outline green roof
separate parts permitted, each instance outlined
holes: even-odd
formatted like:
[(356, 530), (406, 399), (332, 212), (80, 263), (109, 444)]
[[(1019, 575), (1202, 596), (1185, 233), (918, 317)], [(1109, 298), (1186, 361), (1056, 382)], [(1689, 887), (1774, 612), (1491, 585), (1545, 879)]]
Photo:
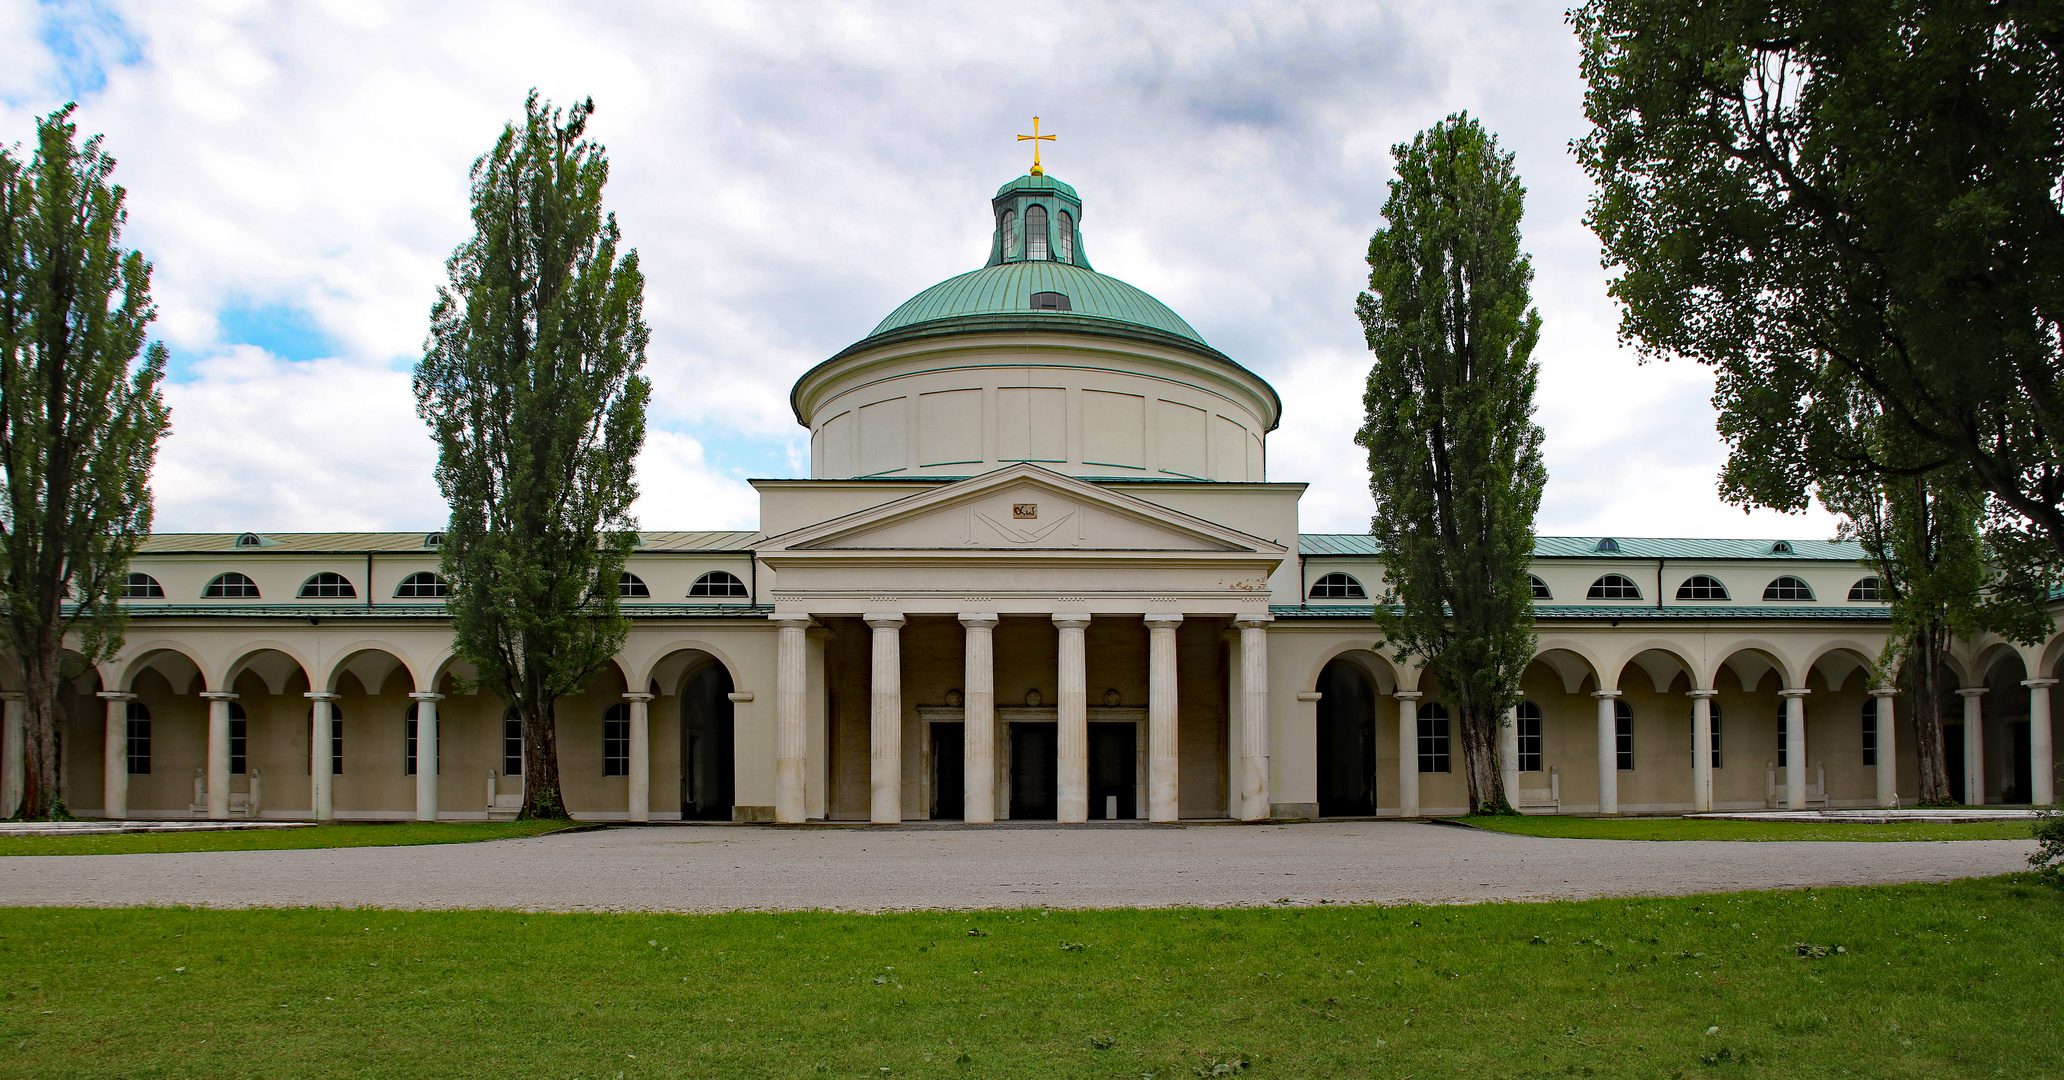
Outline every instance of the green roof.
[[(1865, 556), (1860, 544), (1851, 541), (1751, 539), (1645, 538), (1613, 537), (1618, 551), (1599, 551), (1603, 537), (1540, 537), (1536, 539), (1534, 558), (1576, 558), (1677, 559), (1860, 562)], [(1305, 555), (1379, 556), (1381, 552), (1374, 537), (1366, 534), (1301, 534), (1299, 549)], [(1790, 551), (1777, 550), (1779, 543), (1789, 545)]]
[(1014, 191), (1054, 191), (1064, 194), (1079, 203), (1080, 199), (1075, 190), (1069, 185), (1045, 174), (1034, 176), (1027, 173), (1003, 185), (997, 191), (995, 198), (1000, 198)]
[[(1719, 622), (1747, 620), (1828, 620), (1886, 622), (1891, 618), (1888, 610), (1880, 605), (1849, 607), (1781, 607), (1774, 605), (1751, 605), (1720, 607), (1691, 607), (1536, 605), (1533, 612), (1537, 621), (1581, 620), (1586, 621), (1658, 620)], [(1344, 619), (1367, 620), (1373, 617), (1372, 605), (1271, 605), (1271, 614), (1280, 619)]]
[[(1057, 317), (1057, 328), (1076, 319), (1100, 320), (1165, 332), (1204, 346), (1204, 339), (1178, 315), (1151, 295), (1118, 279), (1088, 269), (1054, 261), (1020, 261), (986, 267), (948, 279), (925, 290), (897, 308), (868, 335), (870, 339), (906, 327), (968, 317), (1007, 314), (1016, 316)], [(1070, 311), (1033, 310), (1031, 296), (1040, 292), (1059, 292), (1069, 297)]]

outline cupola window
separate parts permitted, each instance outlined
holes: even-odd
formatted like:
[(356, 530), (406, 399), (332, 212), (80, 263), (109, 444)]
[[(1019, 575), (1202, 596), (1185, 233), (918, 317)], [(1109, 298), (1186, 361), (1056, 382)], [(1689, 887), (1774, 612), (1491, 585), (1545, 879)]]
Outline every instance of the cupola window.
[(1072, 216), (1066, 210), (1058, 212), (1057, 219), (1058, 226), (1055, 237), (1056, 259), (1062, 262), (1072, 262), (1074, 245), (1073, 240), (1074, 223)]
[(1015, 210), (1007, 210), (1003, 213), (1001, 222), (1002, 242), (1002, 256), (1006, 261), (1017, 255), (1018, 240), (1017, 217)]
[(1047, 291), (1032, 293), (1031, 298), (1031, 308), (1035, 310), (1072, 311), (1071, 301), (1065, 293)]
[(1048, 246), (1048, 216), (1044, 206), (1032, 205), (1025, 210), (1026, 256), (1028, 260), (1045, 260), (1049, 259)]

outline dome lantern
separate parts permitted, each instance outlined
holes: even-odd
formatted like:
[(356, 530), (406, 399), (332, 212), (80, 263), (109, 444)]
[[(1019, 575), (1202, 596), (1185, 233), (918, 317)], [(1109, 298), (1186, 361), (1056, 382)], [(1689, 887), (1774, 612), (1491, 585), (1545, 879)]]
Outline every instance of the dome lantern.
[(984, 266), (1045, 261), (1092, 269), (1082, 245), (1080, 227), (1083, 206), (1073, 187), (1041, 172), (1023, 175), (1000, 188), (992, 200), (994, 227), (991, 254)]

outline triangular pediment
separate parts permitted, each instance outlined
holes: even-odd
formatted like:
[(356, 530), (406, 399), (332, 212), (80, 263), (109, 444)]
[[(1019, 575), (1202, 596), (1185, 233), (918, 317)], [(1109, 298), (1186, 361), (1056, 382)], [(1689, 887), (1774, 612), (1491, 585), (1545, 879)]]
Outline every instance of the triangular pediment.
[(1239, 552), (1281, 552), (1280, 545), (1137, 498), (1030, 465), (1015, 465), (770, 539), (765, 547), (798, 550), (1051, 550)]

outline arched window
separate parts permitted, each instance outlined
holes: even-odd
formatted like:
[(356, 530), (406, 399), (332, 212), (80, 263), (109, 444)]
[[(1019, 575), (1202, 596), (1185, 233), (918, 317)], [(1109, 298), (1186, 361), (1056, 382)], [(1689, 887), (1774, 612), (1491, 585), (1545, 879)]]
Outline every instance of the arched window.
[(1866, 576), (1853, 584), (1848, 593), (1847, 600), (1852, 601), (1884, 601), (1882, 581), (1878, 576)]
[(346, 577), (333, 572), (321, 572), (307, 579), (300, 588), (298, 598), (356, 598), (355, 587)]
[(1730, 596), (1723, 583), (1710, 575), (1693, 575), (1684, 581), (1676, 593), (1676, 600), (1729, 600)]
[(424, 571), (411, 574), (404, 578), (399, 585), (395, 594), (397, 598), (442, 598), (450, 595), (450, 584), (436, 573)]
[(434, 532), (425, 535), (423, 545), (425, 548), (434, 549), (441, 548), (446, 536), (443, 532)]
[(1070, 299), (1067, 294), (1054, 291), (1042, 291), (1033, 293), (1030, 298), (1031, 310), (1071, 311), (1072, 307)]
[(1621, 549), (1616, 539), (1608, 537), (1600, 539), (1595, 547), (1595, 551), (1606, 553), (1618, 553)]
[(1776, 554), (1793, 554), (1793, 548), (1789, 541), (1781, 540), (1777, 540), (1771, 546), (1771, 553)]
[(247, 532), (238, 536), (234, 543), (235, 548), (257, 548), (265, 546), (265, 539), (256, 533)]
[(1446, 773), (1451, 771), (1451, 746), (1448, 716), (1440, 703), (1428, 703), (1420, 707), (1417, 720), (1418, 732), (1419, 772), (1424, 773)]
[(1615, 698), (1614, 703), (1615, 718), (1616, 768), (1620, 771), (1631, 771), (1635, 768), (1633, 723), (1634, 715), (1631, 705), (1623, 699)]
[(1542, 715), (1539, 705), (1527, 699), (1518, 706), (1517, 714), (1518, 772), (1539, 772), (1543, 771)]
[(651, 594), (647, 585), (637, 576), (628, 572), (623, 572), (620, 577), (619, 584), (619, 595), (623, 598), (649, 598)]
[(255, 582), (247, 576), (237, 572), (225, 572), (212, 580), (203, 592), (203, 598), (260, 598), (260, 592)]
[(619, 703), (609, 707), (604, 713), (602, 757), (603, 757), (603, 777), (629, 776), (629, 755), (630, 731), (629, 708), (627, 703)]
[(745, 585), (736, 575), (721, 570), (707, 573), (698, 578), (687, 594), (691, 597), (745, 597), (749, 595)]
[(151, 714), (147, 707), (140, 701), (129, 701), (126, 710), (126, 744), (127, 772), (132, 775), (147, 775), (151, 773), (152, 743)]
[(1002, 244), (1002, 259), (1009, 260), (1016, 256), (1018, 244), (1017, 216), (1015, 210), (1007, 210), (1003, 213), (1001, 222)]
[(165, 598), (165, 594), (159, 582), (149, 574), (140, 572), (131, 572), (127, 574), (121, 596), (125, 599)]
[(1549, 600), (1553, 599), (1550, 589), (1542, 579), (1535, 575), (1528, 574), (1532, 592), (1532, 598), (1536, 600)]
[[(405, 775), (416, 775), (418, 767), (419, 729), (419, 703), (412, 703), (405, 712)], [(441, 773), (441, 730), (436, 735), (436, 745), (433, 749), (434, 755), (433, 768)]]
[(1591, 585), (1587, 593), (1587, 599), (1641, 599), (1640, 589), (1631, 579), (1623, 575), (1614, 573), (1602, 576)]
[(1074, 245), (1073, 240), (1074, 223), (1071, 214), (1063, 210), (1057, 213), (1057, 226), (1055, 238), (1056, 256), (1057, 260), (1063, 262), (1072, 262)]
[(1764, 590), (1763, 597), (1764, 601), (1812, 601), (1814, 597), (1810, 587), (1801, 579), (1791, 576), (1781, 576), (1772, 581)]
[(1025, 241), (1026, 259), (1031, 260), (1048, 260), (1048, 215), (1045, 208), (1036, 204), (1028, 207), (1025, 212)]
[(1312, 586), (1310, 596), (1314, 599), (1367, 599), (1367, 594), (1359, 581), (1346, 573), (1332, 572), (1321, 576)]
[(233, 701), (229, 703), (229, 729), (230, 772), (234, 775), (243, 775), (247, 773), (248, 724), (247, 715), (240, 703)]

